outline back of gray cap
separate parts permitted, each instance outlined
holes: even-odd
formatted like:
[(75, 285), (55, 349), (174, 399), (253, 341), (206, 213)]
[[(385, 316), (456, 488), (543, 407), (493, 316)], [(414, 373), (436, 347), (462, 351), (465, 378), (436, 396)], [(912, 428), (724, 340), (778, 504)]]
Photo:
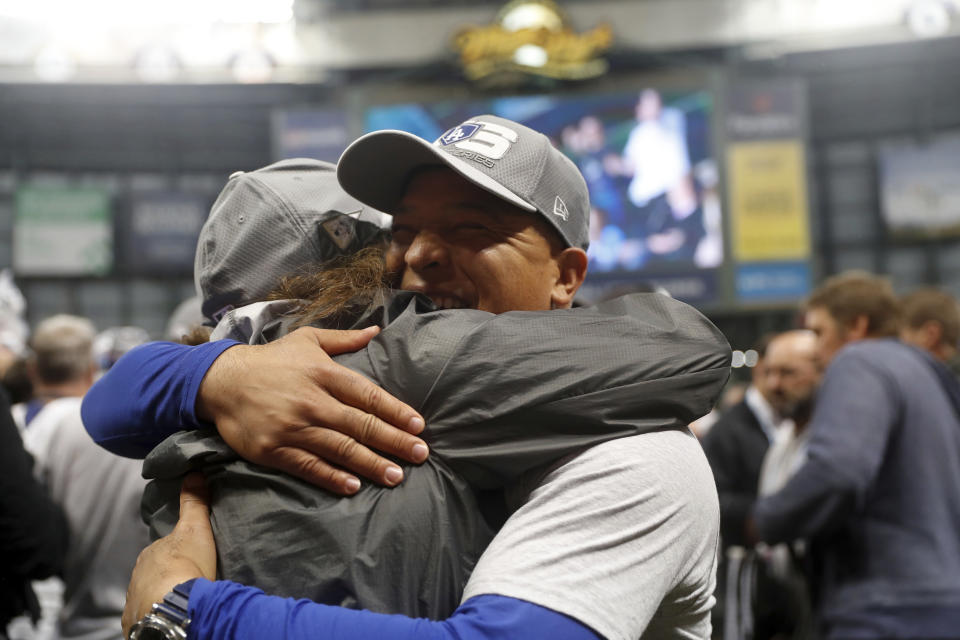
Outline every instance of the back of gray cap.
[(247, 173), (239, 172), (231, 177), (213, 206), (200, 234), (195, 259), (195, 286), (201, 299), (204, 318), (209, 323), (216, 323), (223, 314), (233, 308), (264, 299), (286, 276), (295, 275), (307, 267), (341, 255), (353, 253), (379, 239), (389, 225), (389, 216), (364, 205), (344, 192), (336, 181), (335, 165), (311, 159), (289, 159)]

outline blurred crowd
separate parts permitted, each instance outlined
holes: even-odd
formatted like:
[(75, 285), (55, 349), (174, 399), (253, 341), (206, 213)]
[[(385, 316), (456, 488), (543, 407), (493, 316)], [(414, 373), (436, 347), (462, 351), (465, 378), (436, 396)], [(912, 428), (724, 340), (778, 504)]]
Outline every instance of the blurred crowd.
[[(119, 617), (125, 602), (126, 585), (138, 554), (149, 542), (148, 530), (140, 517), (140, 502), (144, 486), (140, 461), (119, 457), (94, 444), (84, 428), (79, 411), (82, 398), (96, 380), (126, 352), (151, 338), (145, 329), (131, 326), (112, 327), (98, 332), (89, 319), (62, 313), (42, 320), (31, 333), (24, 319), (25, 303), (7, 271), (0, 273), (0, 449), (4, 467), (3, 506), (0, 516), (0, 626), (0, 637), (21, 640), (53, 638), (121, 639)], [(175, 340), (200, 320), (199, 305), (190, 299), (169, 320), (167, 339)]]
[(952, 295), (935, 288), (920, 288), (898, 299), (885, 279), (866, 273), (850, 272), (828, 279), (805, 303), (802, 328), (760, 337), (754, 347), (759, 356), (748, 383), (733, 383), (711, 419), (700, 423), (700, 435), (714, 474), (721, 504), (721, 554), (714, 636), (729, 639), (818, 638), (828, 626), (832, 637), (866, 637), (856, 633), (869, 628), (876, 637), (956, 637), (956, 573), (958, 556), (958, 443), (960, 307)]

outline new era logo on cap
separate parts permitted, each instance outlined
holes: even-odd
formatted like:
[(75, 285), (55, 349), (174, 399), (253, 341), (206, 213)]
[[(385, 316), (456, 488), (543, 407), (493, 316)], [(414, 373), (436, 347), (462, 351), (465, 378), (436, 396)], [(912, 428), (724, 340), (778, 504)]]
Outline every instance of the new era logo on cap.
[(561, 218), (565, 221), (568, 220), (569, 213), (565, 204), (558, 194), (556, 197), (554, 202), (553, 213)]

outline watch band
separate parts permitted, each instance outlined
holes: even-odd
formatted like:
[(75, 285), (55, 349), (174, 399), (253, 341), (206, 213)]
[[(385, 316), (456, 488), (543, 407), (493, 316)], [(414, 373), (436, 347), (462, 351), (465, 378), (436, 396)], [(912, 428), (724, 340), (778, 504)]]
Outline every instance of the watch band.
[(190, 622), (188, 610), (189, 596), (196, 579), (193, 579), (178, 585), (170, 592), (165, 595), (162, 602), (153, 604), (151, 611), (131, 627), (129, 640), (185, 640)]

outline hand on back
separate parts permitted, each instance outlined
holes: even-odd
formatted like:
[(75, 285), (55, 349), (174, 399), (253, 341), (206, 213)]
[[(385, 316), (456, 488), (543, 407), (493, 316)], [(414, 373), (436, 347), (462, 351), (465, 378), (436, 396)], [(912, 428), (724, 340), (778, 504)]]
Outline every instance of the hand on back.
[(212, 365), (201, 384), (196, 403), (197, 416), (215, 423), (223, 439), (245, 459), (277, 469), (344, 496), (354, 493), (361, 484), (353, 473), (391, 487), (402, 481), (402, 471), (396, 464), (373, 451), (384, 452), (412, 462), (423, 462), (429, 453), (425, 444), (416, 436), (425, 426), (421, 415), (359, 374), (334, 362), (329, 356), (354, 351), (365, 346), (379, 331), (375, 326), (361, 331), (339, 331), (302, 328), (275, 342), (257, 346), (239, 345), (226, 350)]

